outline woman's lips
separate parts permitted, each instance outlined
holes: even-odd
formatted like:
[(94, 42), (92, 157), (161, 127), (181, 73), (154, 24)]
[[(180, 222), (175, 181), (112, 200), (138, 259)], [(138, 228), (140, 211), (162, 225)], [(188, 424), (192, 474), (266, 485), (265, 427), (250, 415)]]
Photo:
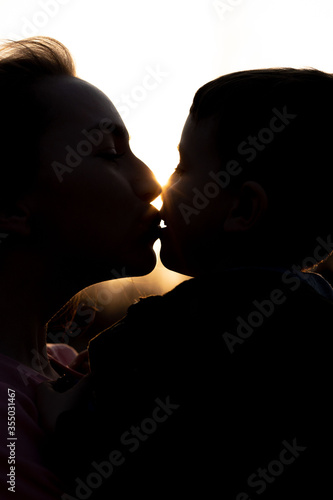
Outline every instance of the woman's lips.
[(160, 233), (161, 227), (160, 228), (161, 219), (160, 215), (157, 209), (153, 208), (154, 210), (150, 209), (148, 214), (145, 215), (141, 221), (140, 226), (141, 224), (143, 234), (142, 235), (142, 239), (152, 243), (160, 237)]

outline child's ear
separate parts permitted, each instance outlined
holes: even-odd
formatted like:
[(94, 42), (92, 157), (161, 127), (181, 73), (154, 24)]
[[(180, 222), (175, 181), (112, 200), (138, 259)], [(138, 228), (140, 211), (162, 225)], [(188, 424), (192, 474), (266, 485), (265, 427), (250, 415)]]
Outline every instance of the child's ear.
[(247, 181), (242, 185), (233, 202), (230, 210), (224, 222), (224, 230), (227, 232), (237, 232), (246, 231), (253, 228), (266, 212), (268, 204), (267, 194), (260, 184), (254, 181)]
[(30, 211), (24, 202), (19, 202), (10, 206), (0, 207), (0, 232), (4, 234), (22, 236), (27, 236), (31, 233), (30, 216)]

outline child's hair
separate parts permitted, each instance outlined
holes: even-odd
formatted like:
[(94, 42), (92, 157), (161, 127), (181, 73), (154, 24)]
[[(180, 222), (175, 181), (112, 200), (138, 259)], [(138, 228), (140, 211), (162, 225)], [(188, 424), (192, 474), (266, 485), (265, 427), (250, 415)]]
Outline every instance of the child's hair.
[(313, 255), (314, 247), (318, 246), (317, 237), (327, 239), (328, 235), (333, 235), (333, 200), (331, 182), (333, 134), (333, 75), (314, 69), (273, 68), (237, 72), (220, 77), (206, 84), (197, 91), (190, 109), (191, 116), (197, 121), (209, 118), (216, 120), (216, 143), (221, 159), (221, 171), (232, 160), (237, 160), (239, 166), (230, 177), (230, 188), (237, 186), (246, 180), (254, 180), (262, 184), (268, 195), (269, 208), (264, 222), (266, 234), (272, 242), (275, 234), (275, 251), (291, 262), (296, 263)]
[(40, 103), (38, 99), (38, 88), (36, 84), (46, 77), (57, 76), (76, 76), (75, 67), (72, 57), (66, 47), (58, 41), (48, 37), (38, 37), (14, 41), (4, 41), (0, 46), (0, 107), (1, 111), (0, 124), (0, 144), (1, 148), (0, 163), (0, 206), (3, 207), (12, 202), (29, 188), (36, 176), (39, 165), (39, 141), (48, 120), (47, 110)]

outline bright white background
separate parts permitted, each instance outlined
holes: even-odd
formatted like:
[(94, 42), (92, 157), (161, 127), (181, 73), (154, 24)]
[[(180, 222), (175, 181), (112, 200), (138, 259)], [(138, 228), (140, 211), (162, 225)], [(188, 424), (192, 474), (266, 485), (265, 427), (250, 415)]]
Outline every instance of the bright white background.
[[(207, 81), (228, 72), (246, 69), (274, 66), (315, 67), (329, 72), (333, 71), (333, 2), (328, 0), (100, 0), (0, 0), (0, 38), (23, 38), (27, 36), (46, 35), (57, 38), (69, 48), (75, 58), (79, 76), (98, 86), (118, 105), (131, 136), (132, 149), (151, 167), (160, 181), (164, 183), (177, 162), (177, 144), (194, 92)], [(149, 69), (161, 74), (158, 79), (148, 78)]]
[[(278, 66), (313, 67), (333, 73), (333, 1), (329, 0), (100, 0), (0, 0), (0, 38), (18, 39), (36, 35), (47, 35), (58, 39), (69, 48), (76, 62), (78, 75), (103, 90), (117, 106), (131, 135), (131, 146), (135, 154), (148, 164), (162, 184), (177, 165), (178, 156), (177, 148), (182, 128), (195, 91), (204, 83), (223, 74), (238, 70)], [(164, 291), (174, 286), (182, 277), (167, 271), (159, 264), (153, 274), (149, 276), (149, 290)], [(144, 288), (147, 278), (135, 281)]]

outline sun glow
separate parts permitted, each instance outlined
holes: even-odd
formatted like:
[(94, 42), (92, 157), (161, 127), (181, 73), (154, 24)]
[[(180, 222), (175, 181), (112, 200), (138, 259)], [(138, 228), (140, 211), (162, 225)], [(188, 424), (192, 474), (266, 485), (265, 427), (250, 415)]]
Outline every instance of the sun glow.
[(281, 0), (277, 3), (271, 0), (258, 0), (254, 3), (243, 0), (237, 2), (209, 0), (170, 0), (166, 2), (150, 0), (120, 2), (116, 0), (56, 0), (16, 0), (16, 2), (2, 2), (0, 8), (0, 37), (16, 39), (39, 35), (53, 36), (64, 43), (73, 54), (79, 76), (97, 86), (109, 96), (119, 111), (132, 137), (131, 146), (135, 154), (151, 168), (161, 184), (165, 184), (177, 163), (178, 155), (176, 148), (195, 91), (206, 82), (228, 72), (258, 67), (287, 66), (301, 67), (310, 66), (327, 71), (333, 70), (330, 54), (333, 43), (330, 21), (333, 13), (333, 3), (328, 0), (314, 2), (307, 0)]

